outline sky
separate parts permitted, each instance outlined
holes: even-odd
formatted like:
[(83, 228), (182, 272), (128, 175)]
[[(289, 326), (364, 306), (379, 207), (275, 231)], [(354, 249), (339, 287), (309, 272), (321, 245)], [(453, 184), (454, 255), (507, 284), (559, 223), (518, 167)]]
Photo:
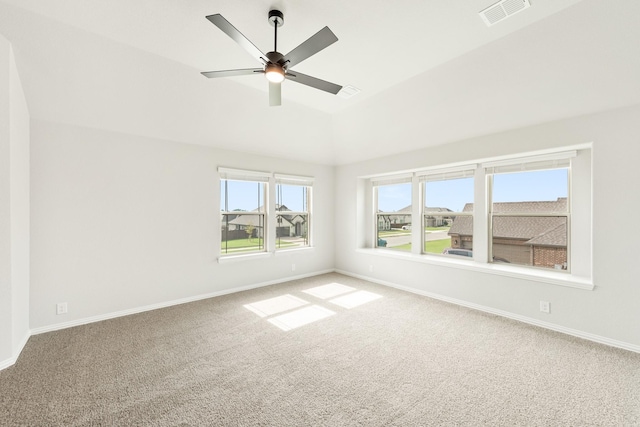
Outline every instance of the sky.
[[(540, 171), (500, 174), (494, 174), (494, 185), (493, 202), (540, 201), (555, 201), (559, 197), (568, 197), (568, 173), (566, 168)], [(473, 202), (473, 177), (452, 180), (428, 182), (426, 186), (427, 193), (425, 197), (427, 207), (443, 207), (459, 212), (463, 210), (465, 204)], [(228, 210), (232, 211), (237, 209), (252, 211), (263, 205), (263, 184), (252, 182), (228, 180), (226, 185), (228, 190)], [(394, 212), (411, 205), (411, 183), (378, 186), (378, 209), (387, 212)], [(293, 211), (304, 211), (304, 186), (278, 185), (276, 203), (283, 204)], [(221, 210), (225, 210), (225, 180), (221, 184)]]
[[(264, 205), (264, 185), (261, 183), (242, 181), (234, 181), (230, 180), (226, 181), (226, 185), (227, 191), (225, 191), (225, 181), (221, 179), (221, 200), (220, 207), (223, 212), (225, 209), (225, 196), (228, 191), (228, 209), (230, 211), (237, 210), (252, 211)], [(290, 185), (279, 185), (276, 186), (276, 203), (285, 205), (290, 211), (304, 212), (305, 208), (306, 198), (304, 193), (306, 187)]]
[[(568, 191), (568, 174), (567, 169), (557, 169), (540, 171), (499, 174), (494, 174), (493, 195), (493, 202), (546, 201), (555, 201), (559, 197), (567, 197)], [(463, 210), (465, 203), (473, 203), (473, 178), (463, 178), (454, 180), (427, 182), (425, 199), (427, 207), (441, 207), (448, 208), (455, 212), (459, 212)], [(378, 209), (385, 212), (394, 212), (411, 205), (411, 183), (378, 186)]]

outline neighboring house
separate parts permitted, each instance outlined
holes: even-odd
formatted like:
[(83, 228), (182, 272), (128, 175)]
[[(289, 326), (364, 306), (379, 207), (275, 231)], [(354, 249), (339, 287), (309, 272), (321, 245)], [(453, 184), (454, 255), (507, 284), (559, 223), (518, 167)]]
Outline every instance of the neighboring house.
[[(378, 230), (381, 231), (386, 231), (391, 229), (391, 224), (390, 215), (379, 215), (377, 216), (378, 220)], [(379, 209), (378, 212), (382, 212)]]
[[(257, 214), (240, 214), (228, 221), (228, 230), (224, 230), (225, 226), (224, 220), (222, 223), (223, 232), (227, 231), (230, 240), (245, 237), (240, 231), (246, 231), (249, 227), (253, 227), (253, 232), (252, 237), (264, 237), (264, 224), (262, 223), (264, 216)], [(305, 217), (301, 215), (294, 215), (278, 214), (277, 219), (276, 237), (289, 237), (306, 235), (307, 222)], [(284, 205), (276, 205), (276, 211), (280, 212), (287, 211), (291, 211)], [(261, 207), (251, 212), (264, 212), (264, 209)]]
[[(246, 233), (247, 230), (252, 227), (253, 229), (251, 237), (264, 237), (264, 223), (263, 225), (264, 215), (254, 214), (240, 214), (228, 222), (228, 229), (225, 231), (225, 222), (222, 223), (222, 231), (227, 237), (222, 240), (231, 240), (248, 237)], [(253, 211), (257, 212), (260, 211), (260, 208)]]
[[(399, 210), (392, 214), (384, 215), (378, 215), (378, 230), (383, 231), (383, 230), (398, 229), (405, 225), (411, 225), (412, 221), (412, 206), (410, 205)], [(446, 225), (451, 222), (451, 217), (447, 216), (426, 216), (427, 222), (424, 226), (433, 227)], [(443, 213), (452, 212), (451, 209), (438, 207), (425, 207), (425, 213)]]
[[(451, 209), (439, 207), (425, 207), (426, 221), (425, 227), (436, 227), (445, 226), (452, 223), (452, 216), (440, 216), (447, 213), (452, 212)], [(430, 213), (438, 213), (438, 216), (434, 216), (428, 215)]]
[[(290, 237), (299, 236), (306, 237), (307, 233), (307, 219), (305, 216), (297, 214), (292, 215), (282, 214), (278, 214), (276, 219), (277, 223), (276, 233), (276, 237)], [(285, 205), (276, 205), (276, 211), (280, 212), (291, 211)]]
[[(545, 217), (526, 216), (510, 217), (495, 216), (492, 224), (493, 232), (493, 255), (495, 259), (501, 259), (513, 263), (537, 266), (566, 268), (567, 256), (567, 229), (566, 218), (549, 216)], [(531, 202), (512, 202), (494, 203), (494, 212), (507, 213), (519, 213), (566, 212), (567, 206), (567, 198), (559, 198), (555, 201)], [(451, 248), (473, 249), (472, 217), (460, 216), (455, 218), (448, 233), (451, 237)], [(472, 212), (474, 203), (469, 203), (464, 206), (463, 212)]]

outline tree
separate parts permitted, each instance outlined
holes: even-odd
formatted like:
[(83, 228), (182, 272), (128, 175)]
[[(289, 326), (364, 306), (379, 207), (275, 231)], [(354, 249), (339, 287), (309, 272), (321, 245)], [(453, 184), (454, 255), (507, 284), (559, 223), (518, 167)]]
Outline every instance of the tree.
[(248, 236), (250, 242), (253, 236), (254, 228), (255, 228), (254, 225), (251, 224), (247, 226), (246, 230), (245, 230)]

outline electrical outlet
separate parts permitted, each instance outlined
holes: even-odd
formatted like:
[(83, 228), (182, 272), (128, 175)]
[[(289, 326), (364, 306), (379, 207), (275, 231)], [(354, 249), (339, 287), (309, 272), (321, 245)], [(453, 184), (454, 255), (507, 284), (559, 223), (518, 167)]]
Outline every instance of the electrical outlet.
[(296, 265), (294, 264), (292, 264), (291, 269), (292, 272), (295, 272), (296, 268)]
[(546, 313), (550, 313), (550, 303), (547, 301), (540, 301), (540, 311)]
[(58, 303), (56, 306), (56, 313), (57, 315), (66, 314), (68, 311), (68, 307), (66, 302), (62, 303)]

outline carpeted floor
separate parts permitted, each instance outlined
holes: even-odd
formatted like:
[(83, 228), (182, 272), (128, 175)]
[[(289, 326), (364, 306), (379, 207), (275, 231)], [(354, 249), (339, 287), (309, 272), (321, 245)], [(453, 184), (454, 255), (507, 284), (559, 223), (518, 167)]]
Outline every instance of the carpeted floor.
[(15, 426), (483, 426), (640, 426), (640, 354), (608, 347), (337, 274), (330, 274), (96, 323), (31, 337), (16, 365), (0, 372), (0, 426)]

